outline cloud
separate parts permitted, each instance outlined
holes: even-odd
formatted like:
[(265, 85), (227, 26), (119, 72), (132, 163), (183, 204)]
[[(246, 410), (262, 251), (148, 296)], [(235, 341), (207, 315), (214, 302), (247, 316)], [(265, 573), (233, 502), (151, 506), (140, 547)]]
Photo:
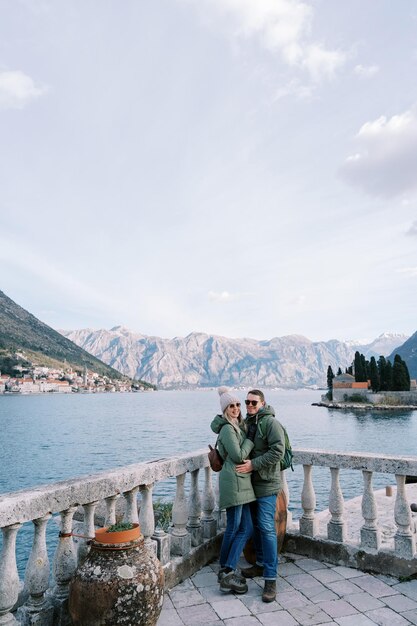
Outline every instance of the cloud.
[(364, 66), (360, 64), (355, 66), (354, 71), (359, 77), (366, 79), (366, 78), (370, 78), (377, 74), (378, 73), (380, 68), (376, 65)]
[(412, 224), (408, 231), (406, 233), (407, 235), (412, 236), (417, 236), (417, 220), (414, 220)]
[(226, 291), (219, 292), (209, 291), (208, 296), (209, 300), (217, 302), (229, 302), (238, 300), (251, 295), (249, 292), (233, 293)]
[(417, 267), (408, 267), (400, 269), (399, 268), (398, 272), (412, 277), (417, 277)]
[(48, 89), (44, 86), (36, 86), (32, 78), (20, 71), (4, 71), (0, 73), (0, 109), (23, 109), (27, 104), (45, 94)]
[(262, 47), (272, 53), (279, 53), (284, 61), (288, 66), (307, 70), (313, 82), (318, 82), (325, 78), (331, 78), (337, 69), (344, 63), (346, 56), (344, 52), (326, 49), (322, 43), (312, 41), (310, 36), (314, 14), (311, 6), (300, 0), (185, 0), (199, 7), (209, 8), (216, 16), (226, 21), (228, 32), (238, 39), (256, 39)]
[(413, 106), (409, 110), (389, 118), (382, 116), (373, 121), (366, 122), (360, 129), (355, 139), (359, 149), (355, 154), (348, 156), (340, 171), (341, 175), (346, 181), (372, 195), (386, 197), (393, 197), (417, 190), (417, 107)]

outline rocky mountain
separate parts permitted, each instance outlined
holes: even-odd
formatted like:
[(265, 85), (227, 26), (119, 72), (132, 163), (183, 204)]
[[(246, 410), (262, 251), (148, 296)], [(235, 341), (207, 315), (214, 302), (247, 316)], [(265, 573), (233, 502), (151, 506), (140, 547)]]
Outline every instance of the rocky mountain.
[(382, 355), (387, 356), (391, 354), (396, 348), (404, 343), (408, 339), (408, 335), (393, 333), (383, 333), (370, 343), (356, 342), (346, 342), (350, 345), (354, 347), (368, 359), (369, 359), (373, 356), (377, 358)]
[(235, 339), (195, 332), (183, 338), (166, 339), (138, 334), (120, 326), (109, 330), (86, 330), (60, 331), (75, 343), (104, 361), (131, 377), (143, 378), (161, 388), (172, 388), (226, 385), (241, 386), (288, 387), (325, 386), (327, 368), (330, 363), (335, 372), (339, 366), (343, 369), (352, 363), (356, 348), (336, 340), (313, 342), (303, 336), (293, 335), (260, 341), (252, 339)]
[(401, 357), (407, 364), (411, 378), (417, 379), (417, 331), (408, 339), (394, 350), (393, 350), (390, 356), (391, 363), (393, 362), (395, 354), (399, 354)]
[(0, 371), (3, 360), (10, 360), (10, 355), (16, 352), (23, 352), (29, 361), (37, 364), (57, 367), (59, 363), (67, 367), (71, 365), (82, 372), (84, 367), (113, 379), (124, 379), (124, 374), (101, 361), (91, 353), (87, 352), (60, 333), (45, 324), (0, 291)]

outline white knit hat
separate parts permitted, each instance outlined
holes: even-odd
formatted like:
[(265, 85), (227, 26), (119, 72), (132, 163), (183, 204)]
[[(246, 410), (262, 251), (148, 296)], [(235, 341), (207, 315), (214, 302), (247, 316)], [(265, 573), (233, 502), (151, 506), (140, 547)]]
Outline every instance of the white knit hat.
[(220, 397), (220, 403), (223, 414), (227, 407), (232, 403), (240, 403), (239, 398), (231, 391), (226, 387), (223, 386), (218, 388), (218, 392)]

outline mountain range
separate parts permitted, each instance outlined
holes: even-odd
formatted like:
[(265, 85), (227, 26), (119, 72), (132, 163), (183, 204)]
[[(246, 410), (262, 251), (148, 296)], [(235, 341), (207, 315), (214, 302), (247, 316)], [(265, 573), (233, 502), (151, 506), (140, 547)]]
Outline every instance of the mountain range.
[(295, 335), (273, 338), (269, 340), (235, 339), (195, 332), (183, 337), (167, 339), (139, 334), (121, 326), (117, 326), (109, 330), (95, 330), (89, 329), (61, 331), (66, 337), (92, 354), (130, 377), (144, 379), (164, 389), (219, 385), (281, 387), (293, 388), (311, 386), (325, 387), (328, 364), (336, 372), (339, 366), (343, 370), (352, 363), (355, 351), (358, 350), (368, 358), (388, 355), (409, 338), (405, 335), (385, 333), (367, 344), (334, 340), (314, 342), (303, 336)]

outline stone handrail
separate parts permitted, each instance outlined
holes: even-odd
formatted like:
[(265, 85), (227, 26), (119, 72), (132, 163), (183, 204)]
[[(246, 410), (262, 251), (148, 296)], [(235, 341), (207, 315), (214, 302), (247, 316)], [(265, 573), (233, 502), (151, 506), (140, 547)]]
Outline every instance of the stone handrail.
[[(156, 552), (165, 567), (177, 560), (183, 563), (191, 554), (196, 565), (195, 554), (200, 548), (206, 561), (216, 555), (215, 544), (223, 515), (215, 510), (216, 501), (206, 449), (182, 455), (146, 462), (0, 496), (0, 525), (3, 535), (3, 546), (0, 558), (0, 624), (36, 624), (62, 626), (70, 623), (67, 608), (69, 583), (78, 563), (89, 550), (86, 540), (76, 542), (72, 536), (74, 515), (82, 509), (83, 535), (94, 536), (96, 509), (104, 502), (106, 525), (116, 522), (116, 502), (122, 499), (125, 521), (139, 521), (145, 540)], [(302, 516), (299, 521), (299, 531), (290, 533), (293, 542), (298, 537), (302, 543), (290, 545), (291, 549), (310, 550), (313, 543), (321, 546), (319, 556), (323, 557), (322, 537), (319, 537), (313, 476), (314, 466), (328, 467), (330, 476), (329, 503), (330, 518), (326, 540), (331, 545), (347, 546), (343, 495), (339, 481), (340, 471), (345, 469), (362, 471), (363, 481), (362, 514), (364, 522), (360, 532), (360, 553), (379, 554), (381, 545), (376, 503), (371, 479), (376, 471), (395, 475), (397, 486), (394, 515), (397, 529), (394, 540), (394, 553), (409, 564), (416, 561), (415, 535), (405, 488), (405, 475), (417, 475), (417, 458), (363, 453), (338, 453), (321, 450), (295, 449), (293, 462), (303, 466), (304, 476), (301, 498)], [(153, 490), (155, 483), (171, 477), (177, 478), (172, 511), (172, 522), (169, 534), (155, 528)], [(24, 522), (33, 522), (34, 534), (22, 591), (16, 564), (16, 541), (19, 530)], [(46, 547), (46, 529), (52, 514), (59, 514), (61, 532), (51, 568)], [(204, 485), (200, 493), (199, 480), (200, 471), (204, 473)], [(288, 488), (283, 471), (283, 486), (289, 502)], [(190, 476), (187, 498), (185, 486), (187, 472)], [(179, 575), (183, 577), (190, 574), (184, 568)], [(138, 513), (137, 499), (140, 493), (140, 508)], [(49, 585), (52, 570), (53, 586)]]

